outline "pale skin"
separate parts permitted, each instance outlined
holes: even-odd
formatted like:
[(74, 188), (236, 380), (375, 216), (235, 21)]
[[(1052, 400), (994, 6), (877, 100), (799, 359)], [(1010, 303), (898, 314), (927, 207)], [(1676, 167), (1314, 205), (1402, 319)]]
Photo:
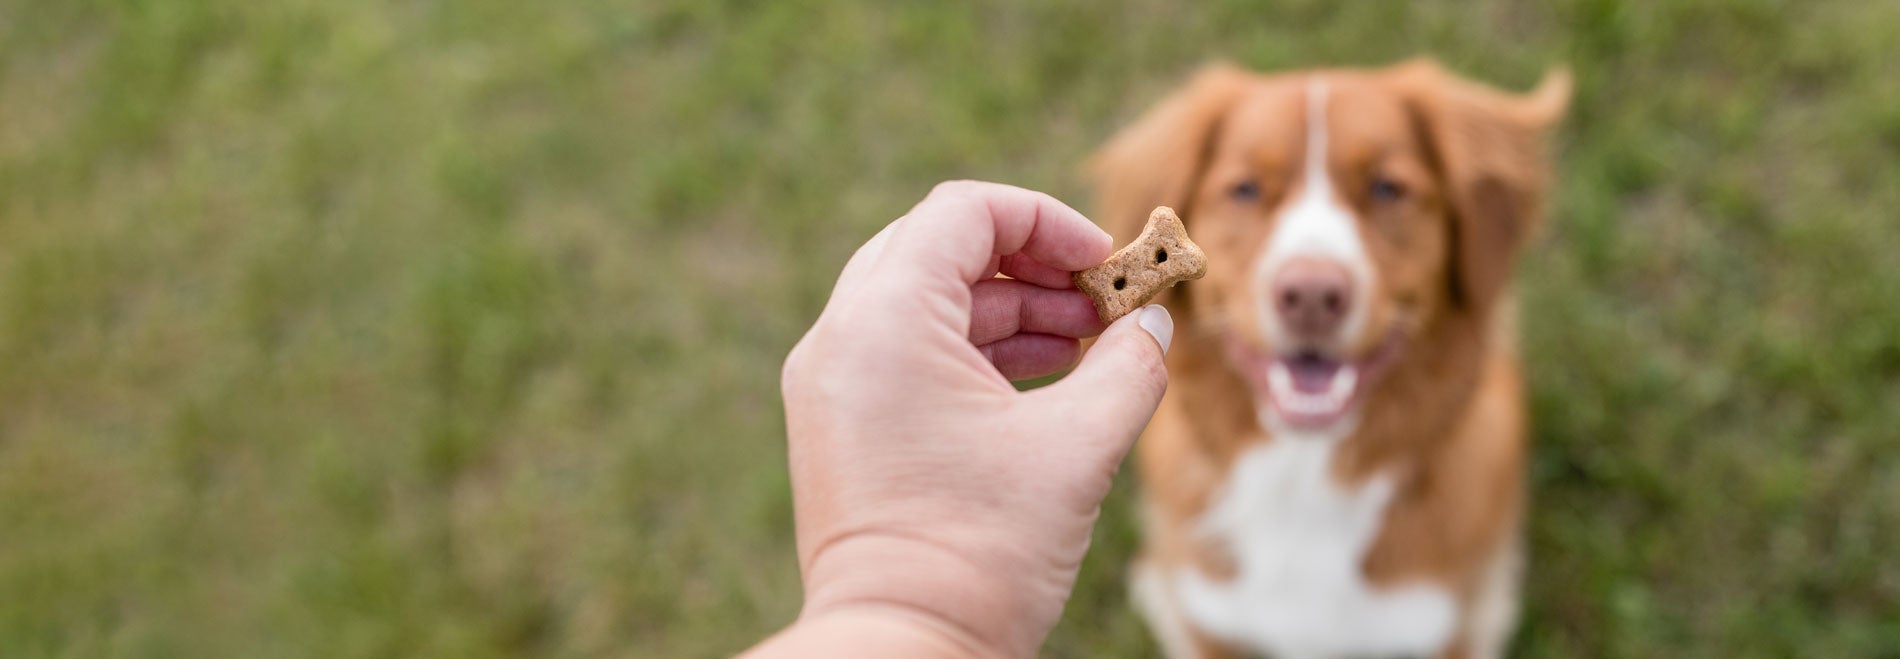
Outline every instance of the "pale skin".
[[(863, 656), (959, 657), (1034, 656), (1067, 601), (1103, 498), (1125, 453), (1153, 413), (1168, 383), (1162, 360), (1174, 327), (1159, 305), (1137, 310), (1104, 329), (1087, 298), (1070, 286), (1070, 273), (1099, 263), (1111, 254), (1111, 238), (1074, 210), (1042, 193), (990, 183), (953, 182), (940, 185), (915, 207), (865, 244), (844, 268), (825, 311), (785, 360), (783, 382), (798, 554), (806, 599), (798, 621), (747, 652), (748, 657)], [(1068, 376), (1048, 387), (1018, 393), (1009, 381), (1057, 372), (1077, 362), (1081, 338), (1100, 337)]]

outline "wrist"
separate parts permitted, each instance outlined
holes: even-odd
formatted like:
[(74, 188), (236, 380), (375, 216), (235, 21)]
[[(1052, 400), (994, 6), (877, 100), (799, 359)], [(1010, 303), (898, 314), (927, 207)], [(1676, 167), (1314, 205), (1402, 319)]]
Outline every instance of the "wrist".
[[(873, 610), (899, 614), (968, 650), (968, 656), (1033, 656), (1066, 600), (1067, 585), (1040, 584), (1034, 579), (1012, 578), (971, 558), (970, 554), (925, 539), (885, 534), (861, 534), (843, 539), (821, 550), (804, 569), (807, 591), (803, 617), (819, 618), (833, 612)], [(1054, 606), (1040, 607), (1035, 603), (1046, 600)]]
[(835, 608), (819, 612), (805, 611), (794, 624), (740, 656), (751, 659), (766, 659), (779, 656), (792, 657), (824, 656), (907, 657), (919, 659), (968, 659), (997, 656), (993, 651), (987, 651), (966, 635), (927, 615), (898, 606), (874, 605), (869, 604)]

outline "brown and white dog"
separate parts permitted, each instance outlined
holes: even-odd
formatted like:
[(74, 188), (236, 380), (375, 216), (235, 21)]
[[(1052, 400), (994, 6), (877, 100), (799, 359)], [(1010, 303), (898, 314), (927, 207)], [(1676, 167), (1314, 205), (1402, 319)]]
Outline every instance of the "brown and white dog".
[(1286, 658), (1379, 656), (1501, 656), (1516, 623), (1524, 495), (1525, 413), (1509, 283), (1515, 254), (1538, 227), (1548, 174), (1542, 143), (1569, 103), (1569, 75), (1555, 71), (1529, 94), (1513, 95), (1463, 80), (1424, 60), (1376, 70), (1321, 70), (1262, 75), (1223, 65), (1208, 68), (1112, 140), (1092, 163), (1100, 191), (1099, 217), (1125, 242), (1155, 205), (1176, 207), (1211, 261), (1207, 278), (1181, 286), (1165, 299), (1181, 324), (1169, 360), (1172, 387), (1137, 448), (1146, 518), (1146, 547), (1131, 570), (1133, 596), (1169, 657), (1260, 655)]

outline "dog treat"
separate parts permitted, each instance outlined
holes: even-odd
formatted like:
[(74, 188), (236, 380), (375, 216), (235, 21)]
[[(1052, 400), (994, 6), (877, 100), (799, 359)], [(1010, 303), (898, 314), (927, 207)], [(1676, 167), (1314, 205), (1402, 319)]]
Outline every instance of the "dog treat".
[(1101, 264), (1076, 273), (1072, 277), (1075, 286), (1091, 297), (1100, 319), (1107, 324), (1146, 304), (1162, 291), (1181, 281), (1202, 278), (1208, 272), (1204, 252), (1188, 238), (1183, 222), (1171, 207), (1161, 206), (1152, 211), (1145, 228), (1135, 240), (1117, 251)]

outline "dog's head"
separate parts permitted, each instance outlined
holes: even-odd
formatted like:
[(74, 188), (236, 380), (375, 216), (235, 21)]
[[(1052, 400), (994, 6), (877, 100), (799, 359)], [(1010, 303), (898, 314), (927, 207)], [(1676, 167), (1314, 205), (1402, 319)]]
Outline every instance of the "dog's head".
[(1171, 294), (1170, 305), (1187, 319), (1183, 340), (1208, 342), (1251, 387), (1260, 416), (1273, 428), (1318, 431), (1351, 419), (1365, 393), (1410, 352), (1428, 349), (1417, 340), (1451, 319), (1485, 319), (1504, 294), (1515, 254), (1537, 227), (1548, 171), (1541, 150), (1545, 132), (1561, 117), (1569, 98), (1568, 74), (1555, 71), (1528, 95), (1509, 94), (1457, 78), (1430, 61), (1416, 61), (1377, 71), (1333, 70), (1261, 75), (1222, 65), (1209, 67), (1110, 142), (1091, 163), (1100, 191), (1099, 217), (1122, 240), (1130, 239), (1154, 205), (1172, 205), (1211, 261), (1208, 276)]

